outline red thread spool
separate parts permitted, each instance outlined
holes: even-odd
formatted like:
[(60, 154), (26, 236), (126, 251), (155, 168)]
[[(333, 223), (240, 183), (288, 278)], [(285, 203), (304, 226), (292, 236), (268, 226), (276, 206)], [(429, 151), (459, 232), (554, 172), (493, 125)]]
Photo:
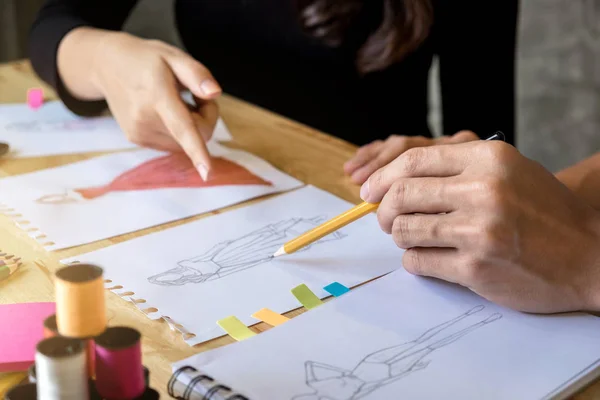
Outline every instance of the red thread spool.
[(146, 390), (144, 372), (142, 364), (141, 341), (141, 335), (137, 330), (127, 327), (110, 327), (102, 334), (95, 338), (96, 368), (96, 388), (101, 397), (110, 400), (132, 399), (143, 395)]

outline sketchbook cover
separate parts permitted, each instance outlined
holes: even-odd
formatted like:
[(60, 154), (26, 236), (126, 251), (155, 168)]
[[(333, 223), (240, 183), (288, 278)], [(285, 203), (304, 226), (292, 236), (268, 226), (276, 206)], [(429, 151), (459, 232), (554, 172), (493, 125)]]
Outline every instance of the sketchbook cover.
[[(556, 398), (596, 369), (600, 361), (600, 319), (587, 314), (537, 315), (521, 313), (494, 305), (466, 289), (440, 281), (412, 276), (401, 269), (303, 314), (279, 326), (240, 342), (196, 355), (173, 365), (173, 372), (182, 366), (190, 365), (225, 385), (230, 386), (250, 399), (315, 400), (399, 399), (434, 399), (438, 398), (507, 400)], [(182, 374), (180, 380), (187, 385), (190, 376)]]

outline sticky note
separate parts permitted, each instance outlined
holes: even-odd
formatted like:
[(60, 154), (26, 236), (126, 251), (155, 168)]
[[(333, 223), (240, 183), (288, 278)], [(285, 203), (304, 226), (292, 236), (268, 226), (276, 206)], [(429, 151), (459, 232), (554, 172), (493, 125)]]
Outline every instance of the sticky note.
[(304, 307), (308, 309), (312, 309), (324, 303), (304, 284), (302, 284), (291, 290), (291, 291), (298, 300)]
[(55, 313), (55, 303), (51, 302), (43, 303), (30, 303), (8, 304), (0, 305), (0, 372), (9, 372), (26, 371), (34, 362), (37, 343), (44, 338), (43, 323), (46, 318)]
[(43, 90), (39, 88), (32, 88), (27, 91), (27, 102), (30, 108), (35, 109), (40, 108), (43, 104), (44, 99)]
[(338, 297), (344, 294), (349, 291), (349, 288), (343, 285), (338, 282), (334, 282), (324, 287), (324, 291), (325, 290), (331, 294), (336, 297)]
[(256, 333), (251, 330), (237, 318), (235, 316), (231, 316), (220, 320), (216, 323), (224, 330), (233, 338), (238, 341), (241, 341), (248, 338), (256, 335)]
[(251, 315), (252, 317), (262, 321), (274, 327), (282, 324), (290, 320), (289, 318), (282, 315), (271, 310), (267, 308), (264, 308)]

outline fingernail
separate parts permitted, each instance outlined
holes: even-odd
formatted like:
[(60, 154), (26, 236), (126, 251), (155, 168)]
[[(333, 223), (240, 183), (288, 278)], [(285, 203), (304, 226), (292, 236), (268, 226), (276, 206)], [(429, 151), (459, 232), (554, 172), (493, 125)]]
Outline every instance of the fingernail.
[(201, 83), (200, 88), (205, 95), (207, 96), (211, 96), (221, 92), (221, 88), (220, 87), (217, 83), (210, 79), (206, 79)]
[(197, 165), (196, 163), (196, 168), (200, 175), (204, 182), (208, 180), (209, 172), (208, 168), (203, 164), (202, 163), (198, 163)]
[(367, 201), (369, 194), (369, 180), (368, 180), (361, 186), (360, 195), (360, 196), (363, 201)]

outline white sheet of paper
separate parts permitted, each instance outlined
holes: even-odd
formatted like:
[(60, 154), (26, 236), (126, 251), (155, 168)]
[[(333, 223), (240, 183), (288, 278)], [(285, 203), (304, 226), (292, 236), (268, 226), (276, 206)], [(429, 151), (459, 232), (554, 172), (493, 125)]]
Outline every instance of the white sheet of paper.
[[(352, 400), (363, 399), (478, 399), (495, 400), (540, 399), (561, 391), (576, 378), (600, 365), (600, 318), (583, 314), (548, 315), (542, 316), (520, 313), (497, 306), (463, 288), (439, 281), (416, 277), (401, 269), (331, 301), (272, 329), (240, 342), (202, 353), (174, 364), (173, 371), (188, 364), (251, 399), (275, 399), (282, 400), (319, 399)], [(190, 377), (184, 375), (180, 380), (187, 384)]]
[(283, 313), (301, 306), (289, 290), (305, 282), (320, 299), (329, 295), (322, 287), (336, 281), (350, 287), (389, 272), (398, 267), (403, 253), (380, 228), (375, 215), (369, 215), (320, 240), (309, 247), (290, 255), (272, 259), (273, 253), (285, 242), (350, 208), (353, 205), (315, 187), (308, 186), (297, 190), (242, 208), (152, 234), (90, 253), (64, 260), (64, 264), (76, 261), (96, 264), (105, 269), (105, 278), (124, 288), (116, 292), (135, 292), (134, 298), (146, 299), (143, 307), (154, 307), (159, 310), (154, 317), (168, 316), (197, 337), (186, 341), (190, 346), (225, 334), (215, 322), (232, 314), (248, 325), (258, 323), (250, 315), (264, 307)]
[[(82, 118), (72, 113), (59, 101), (46, 102), (39, 110), (32, 110), (25, 104), (18, 104), (0, 105), (0, 141), (9, 143), (12, 151), (6, 156), (18, 158), (117, 150), (134, 148), (139, 147), (128, 141), (114, 118), (106, 117)], [(231, 135), (223, 121), (219, 118), (212, 138), (219, 141), (228, 141), (232, 139)]]
[[(43, 241), (55, 243), (47, 246), (48, 250), (65, 248), (119, 235), (217, 209), (260, 196), (299, 187), (302, 183), (278, 170), (263, 160), (247, 152), (228, 149), (216, 143), (210, 143), (209, 148), (212, 156), (235, 162), (239, 170), (246, 171), (242, 176), (245, 180), (248, 175), (254, 183), (261, 179), (272, 184), (237, 184), (241, 180), (234, 180), (236, 184), (207, 187), (164, 187), (170, 185), (185, 186), (191, 177), (201, 182), (196, 170), (192, 168), (186, 168), (181, 171), (152, 163), (151, 167), (137, 168), (144, 163), (170, 154), (151, 150), (142, 150), (119, 153), (32, 173), (0, 179), (0, 202), (13, 209), (13, 213), (22, 215), (17, 219), (31, 222), (24, 229), (36, 228), (40, 231), (31, 232), (32, 236), (46, 235)], [(85, 198), (77, 190), (83, 190), (98, 196)], [(159, 188), (149, 190), (147, 185), (156, 183)], [(221, 178), (212, 177), (212, 182), (223, 182)], [(102, 189), (108, 185), (115, 187), (106, 192)], [(175, 171), (174, 175), (164, 172)]]

